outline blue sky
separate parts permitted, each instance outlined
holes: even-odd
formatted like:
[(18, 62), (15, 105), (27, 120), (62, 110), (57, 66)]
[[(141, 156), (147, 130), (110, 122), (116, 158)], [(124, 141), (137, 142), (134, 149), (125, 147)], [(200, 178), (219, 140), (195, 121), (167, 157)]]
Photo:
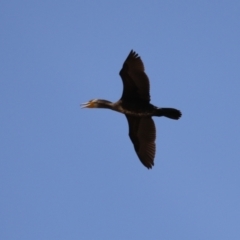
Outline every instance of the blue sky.
[[(0, 239), (8, 240), (29, 239), (176, 239), (190, 240), (195, 239), (240, 239), (240, 146), (240, 114), (239, 110), (240, 94), (240, 1), (124, 1), (4, 1), (0, 3), (0, 154)], [(131, 48), (140, 54), (151, 82), (151, 102), (160, 107), (176, 107), (184, 113), (179, 122), (164, 118), (154, 118), (157, 130), (155, 167), (151, 170), (146, 169), (139, 161), (128, 136), (127, 121), (122, 114), (102, 109), (80, 109), (79, 104), (95, 97), (117, 102), (122, 92), (122, 83), (118, 73)]]

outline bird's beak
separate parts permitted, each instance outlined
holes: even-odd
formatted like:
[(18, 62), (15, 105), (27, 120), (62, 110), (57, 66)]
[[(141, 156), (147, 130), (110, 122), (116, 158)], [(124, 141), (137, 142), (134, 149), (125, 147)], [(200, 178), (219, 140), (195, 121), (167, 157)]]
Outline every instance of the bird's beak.
[(89, 102), (84, 103), (80, 104), (81, 108), (91, 108), (92, 106), (92, 102), (89, 101)]

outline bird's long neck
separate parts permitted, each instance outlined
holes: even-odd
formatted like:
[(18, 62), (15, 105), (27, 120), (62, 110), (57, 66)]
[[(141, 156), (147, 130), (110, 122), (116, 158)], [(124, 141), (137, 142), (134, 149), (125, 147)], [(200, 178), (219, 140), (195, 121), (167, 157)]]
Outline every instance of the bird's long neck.
[(99, 100), (98, 104), (98, 108), (102, 108), (113, 109), (113, 103), (109, 101), (105, 100), (101, 100), (103, 99)]

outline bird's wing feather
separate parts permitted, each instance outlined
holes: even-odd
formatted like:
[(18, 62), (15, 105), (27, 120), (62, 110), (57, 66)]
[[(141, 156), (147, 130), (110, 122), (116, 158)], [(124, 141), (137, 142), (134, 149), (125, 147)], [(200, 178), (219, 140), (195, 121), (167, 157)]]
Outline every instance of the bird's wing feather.
[(123, 91), (122, 95), (121, 100), (135, 100), (147, 102), (150, 102), (150, 86), (148, 77), (144, 71), (144, 66), (142, 61), (138, 54), (132, 50), (129, 54), (123, 65), (123, 66), (119, 73), (122, 79), (123, 83)]
[(128, 121), (129, 127), (129, 136), (134, 146), (136, 152), (142, 164), (148, 168), (152, 168), (154, 164), (154, 160), (156, 148), (155, 143), (156, 135), (156, 131), (154, 122), (151, 117), (146, 117), (142, 118), (126, 115)]

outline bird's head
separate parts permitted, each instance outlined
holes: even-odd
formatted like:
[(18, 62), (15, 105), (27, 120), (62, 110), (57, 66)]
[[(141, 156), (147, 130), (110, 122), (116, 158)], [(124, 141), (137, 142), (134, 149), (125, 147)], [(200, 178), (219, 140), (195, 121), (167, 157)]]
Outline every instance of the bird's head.
[(112, 103), (109, 101), (101, 99), (93, 99), (88, 102), (81, 104), (81, 108), (112, 108)]
[(83, 103), (81, 104), (81, 108), (97, 108), (98, 106), (98, 99), (93, 99), (85, 103)]

